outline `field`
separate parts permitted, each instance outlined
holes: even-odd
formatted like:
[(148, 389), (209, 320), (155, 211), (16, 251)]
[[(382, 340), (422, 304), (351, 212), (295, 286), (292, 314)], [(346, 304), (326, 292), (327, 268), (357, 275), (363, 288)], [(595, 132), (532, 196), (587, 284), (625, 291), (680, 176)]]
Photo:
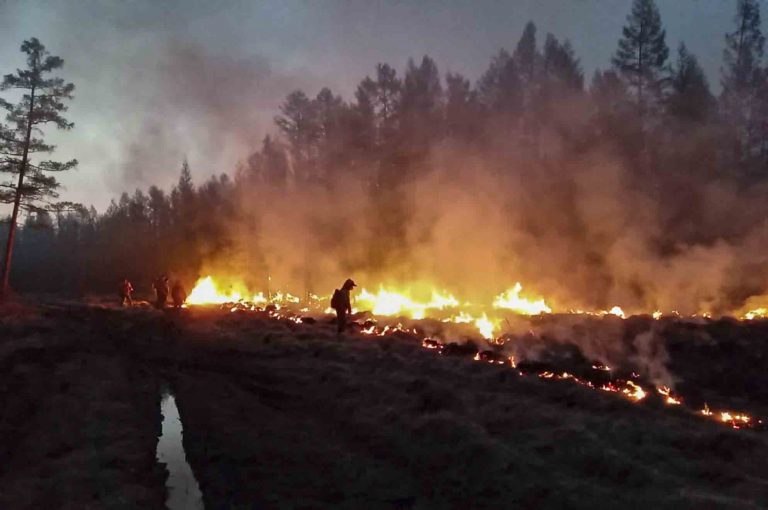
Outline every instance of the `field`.
[[(377, 338), (353, 333), (338, 337), (327, 320), (305, 325), (260, 314), (198, 309), (165, 312), (73, 303), (22, 306), (0, 319), (0, 508), (165, 508), (167, 470), (154, 459), (161, 424), (160, 401), (163, 386), (173, 390), (183, 424), (185, 453), (201, 488), (206, 508), (312, 509), (563, 508), (764, 508), (768, 502), (768, 436), (762, 429), (738, 430), (695, 412), (704, 401), (714, 409), (737, 409), (758, 417), (768, 416), (768, 324), (761, 322), (669, 320), (654, 329), (665, 370), (687, 406), (667, 406), (655, 394), (636, 403), (620, 395), (588, 388), (570, 381), (521, 374), (510, 366), (473, 361), (471, 356), (436, 354), (406, 332)], [(643, 330), (651, 319), (591, 320), (569, 329), (578, 340), (568, 344), (562, 329), (556, 339), (551, 331), (569, 319), (554, 317), (531, 328), (543, 332), (537, 357), (529, 365), (575, 364), (564, 352), (578, 351), (590, 358), (601, 349), (614, 362), (639, 363), (656, 375), (633, 332)], [(605, 345), (606, 334), (618, 329), (614, 347)], [(530, 339), (515, 352), (534, 353)], [(601, 343), (586, 344), (584, 338), (601, 338)]]

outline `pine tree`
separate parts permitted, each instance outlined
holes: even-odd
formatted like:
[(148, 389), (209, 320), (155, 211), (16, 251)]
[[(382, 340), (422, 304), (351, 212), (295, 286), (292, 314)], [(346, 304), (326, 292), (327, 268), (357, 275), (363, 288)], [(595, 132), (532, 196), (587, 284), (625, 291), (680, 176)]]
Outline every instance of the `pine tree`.
[(347, 128), (350, 118), (348, 108), (340, 96), (335, 96), (329, 88), (323, 88), (318, 94), (314, 100), (315, 109), (317, 117), (318, 131), (317, 151), (318, 155), (318, 167), (323, 171), (326, 179), (344, 170), (351, 155), (345, 148), (348, 137), (353, 137)]
[(356, 93), (358, 113), (373, 123), (374, 144), (380, 146), (390, 143), (398, 130), (399, 114), (403, 85), (401, 81), (397, 76), (396, 70), (387, 64), (381, 64), (376, 65), (376, 81), (367, 76), (360, 84)]
[(704, 72), (695, 56), (688, 51), (684, 43), (678, 47), (678, 55), (671, 79), (671, 92), (668, 102), (668, 112), (675, 118), (687, 121), (700, 123), (706, 120), (714, 106), (714, 99), (712, 95)]
[(290, 147), (292, 157), (297, 173), (296, 178), (302, 181), (307, 181), (314, 176), (314, 168), (317, 156), (317, 144), (320, 134), (320, 130), (315, 102), (309, 99), (303, 91), (297, 90), (290, 93), (280, 108), (282, 115), (275, 117), (275, 122), (287, 139)]
[(765, 44), (765, 38), (761, 31), (760, 8), (757, 0), (739, 0), (734, 21), (737, 29), (725, 36), (726, 46), (723, 56), (721, 107), (725, 118), (736, 132), (734, 144), (734, 154), (738, 163), (744, 162), (756, 148), (760, 147), (765, 134), (762, 130), (763, 124), (768, 121), (768, 117), (762, 117), (759, 113), (765, 110), (764, 99), (766, 76), (760, 66)]
[(439, 137), (442, 131), (443, 92), (439, 74), (435, 61), (425, 55), (418, 66), (410, 59), (405, 75), (400, 105), (401, 128), (409, 146), (418, 150), (425, 149), (430, 140)]
[(185, 158), (183, 161), (179, 179), (177, 187), (183, 198), (187, 198), (191, 196), (194, 191), (194, 187), (192, 179), (190, 167), (187, 159)]
[(520, 113), (523, 101), (521, 83), (517, 67), (514, 61), (506, 51), (502, 49), (492, 59), (489, 67), (478, 81), (477, 88), (479, 102), (492, 114), (500, 115), (509, 118), (513, 118)]
[(543, 75), (548, 85), (553, 86), (561, 91), (582, 92), (584, 85), (584, 76), (580, 64), (579, 59), (575, 57), (574, 53), (569, 41), (565, 41), (562, 45), (552, 34), (548, 34), (545, 41), (543, 60)]
[(596, 70), (593, 76), (589, 91), (595, 110), (592, 121), (597, 135), (600, 140), (610, 140), (621, 146), (628, 147), (637, 145), (632, 140), (638, 136), (635, 131), (636, 123), (628, 122), (632, 115), (632, 105), (626, 85), (614, 69), (604, 71)]
[(537, 51), (536, 42), (536, 27), (534, 23), (530, 21), (525, 26), (523, 34), (519, 40), (512, 58), (519, 72), (519, 75), (526, 86), (531, 87), (534, 85), (537, 71), (537, 65), (540, 57)]
[(3, 156), (0, 166), (0, 172), (9, 173), (11, 178), (0, 185), (0, 202), (13, 204), (5, 252), (0, 298), (8, 295), (11, 264), (18, 216), (21, 209), (31, 212), (41, 212), (51, 207), (58, 196), (57, 190), (60, 186), (53, 174), (70, 170), (78, 164), (76, 160), (61, 162), (33, 159), (34, 154), (53, 152), (54, 146), (44, 143), (42, 128), (47, 124), (54, 124), (58, 129), (69, 130), (74, 126), (61, 115), (68, 110), (65, 101), (72, 98), (74, 84), (65, 82), (62, 78), (46, 76), (51, 72), (62, 67), (64, 62), (60, 57), (50, 55), (38, 39), (32, 38), (21, 44), (21, 51), (26, 54), (26, 68), (4, 76), (0, 89), (22, 91), (21, 100), (16, 104), (0, 99), (0, 107), (8, 112), (6, 118), (8, 125), (0, 130), (0, 152)]
[(479, 116), (476, 94), (471, 88), (469, 80), (457, 73), (446, 73), (446, 109), (445, 116), (446, 134), (451, 137), (468, 140), (477, 135), (479, 126), (480, 114)]
[(618, 43), (618, 47), (612, 61), (614, 66), (627, 85), (637, 106), (638, 114), (642, 124), (647, 114), (659, 106), (662, 101), (668, 70), (666, 65), (669, 51), (665, 41), (665, 31), (662, 26), (660, 14), (653, 0), (634, 0), (632, 8), (622, 32), (622, 37)]

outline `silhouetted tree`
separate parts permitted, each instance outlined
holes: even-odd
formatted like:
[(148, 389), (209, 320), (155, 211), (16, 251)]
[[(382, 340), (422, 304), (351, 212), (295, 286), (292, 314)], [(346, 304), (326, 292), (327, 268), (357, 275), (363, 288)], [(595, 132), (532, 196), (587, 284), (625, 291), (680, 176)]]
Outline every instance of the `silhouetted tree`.
[(763, 128), (768, 116), (758, 115), (764, 109), (766, 76), (760, 65), (764, 49), (765, 39), (761, 31), (760, 6), (756, 0), (739, 0), (734, 20), (736, 29), (725, 36), (726, 46), (723, 53), (724, 63), (722, 70), (722, 91), (720, 99), (721, 107), (724, 117), (734, 131), (734, 157), (737, 164), (743, 163), (760, 150), (763, 140), (768, 134)]
[(318, 94), (314, 101), (317, 118), (318, 134), (317, 147), (317, 168), (324, 174), (317, 176), (326, 181), (333, 176), (341, 174), (348, 164), (353, 154), (347, 150), (348, 139), (351, 135), (349, 127), (351, 120), (348, 108), (340, 96), (335, 96), (329, 88), (323, 88)]
[(34, 212), (41, 212), (51, 205), (51, 200), (58, 198), (59, 182), (50, 174), (70, 170), (76, 166), (77, 161), (59, 162), (47, 160), (33, 160), (32, 156), (37, 153), (51, 153), (55, 147), (43, 142), (41, 127), (52, 122), (57, 128), (67, 130), (74, 126), (61, 115), (68, 110), (64, 101), (72, 98), (74, 85), (59, 78), (46, 76), (64, 65), (60, 57), (50, 55), (37, 38), (31, 38), (22, 44), (21, 51), (26, 54), (26, 68), (4, 76), (0, 89), (5, 90), (12, 89), (22, 91), (21, 101), (15, 105), (0, 99), (0, 106), (8, 112), (6, 118), (8, 127), (2, 129), (0, 147), (3, 158), (0, 162), (0, 172), (9, 173), (11, 179), (1, 184), (0, 202), (13, 203), (3, 265), (2, 282), (0, 286), (0, 298), (7, 296), (17, 219), (21, 208)]
[(547, 84), (551, 87), (554, 86), (559, 91), (565, 92), (569, 91), (582, 92), (584, 85), (584, 76), (580, 64), (579, 59), (575, 57), (573, 50), (568, 40), (561, 44), (552, 34), (548, 34), (545, 42), (543, 60), (543, 74)]
[(445, 118), (446, 134), (451, 137), (469, 141), (473, 139), (479, 134), (479, 130), (482, 120), (478, 107), (477, 94), (473, 91), (469, 80), (457, 73), (446, 73), (446, 97)]
[(402, 83), (395, 70), (387, 64), (378, 64), (376, 68), (376, 81), (367, 76), (359, 85), (357, 93), (358, 107), (363, 111), (370, 108), (371, 119), (374, 123), (375, 137), (375, 144), (380, 147), (392, 142), (398, 128), (398, 114), (402, 91)]
[(710, 91), (707, 79), (695, 56), (689, 53), (685, 45), (681, 43), (678, 50), (677, 62), (673, 69), (671, 80), (671, 91), (668, 101), (668, 112), (675, 118), (691, 122), (703, 122), (709, 117), (715, 105), (715, 101)]
[(490, 66), (481, 77), (477, 85), (478, 100), (492, 117), (503, 119), (509, 128), (519, 124), (519, 115), (522, 111), (523, 99), (521, 84), (516, 64), (506, 51), (502, 49), (497, 55), (492, 58)]
[(654, 110), (662, 100), (668, 72), (667, 61), (669, 51), (665, 41), (665, 31), (662, 26), (659, 12), (653, 0), (634, 0), (631, 11), (627, 18), (627, 22), (622, 31), (622, 37), (619, 41), (617, 50), (611, 62), (625, 82), (637, 106), (637, 110), (642, 122), (650, 110)]
[(403, 83), (402, 95), (400, 103), (401, 127), (404, 140), (412, 150), (423, 152), (431, 141), (439, 139), (441, 135), (443, 122), (442, 116), (443, 110), (443, 92), (439, 74), (436, 64), (430, 57), (424, 56), (420, 64), (416, 66), (413, 60), (409, 60)]
[(512, 57), (518, 71), (518, 74), (525, 88), (531, 88), (535, 85), (538, 64), (540, 60), (536, 45), (536, 27), (534, 23), (530, 21), (526, 24), (523, 33), (517, 45)]
[(297, 90), (289, 94), (280, 108), (282, 115), (275, 117), (276, 124), (288, 141), (297, 180), (305, 181), (314, 175), (313, 164), (317, 155), (317, 142), (320, 135), (320, 128), (318, 124), (316, 103), (309, 99), (303, 91)]

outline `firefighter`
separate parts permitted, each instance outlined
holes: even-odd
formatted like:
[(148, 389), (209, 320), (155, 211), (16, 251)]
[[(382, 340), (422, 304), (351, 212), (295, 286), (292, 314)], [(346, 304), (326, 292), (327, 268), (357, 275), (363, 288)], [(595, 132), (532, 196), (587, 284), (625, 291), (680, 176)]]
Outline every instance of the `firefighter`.
[(125, 277), (120, 287), (121, 306), (132, 306), (132, 293), (135, 291), (130, 281)]
[(337, 333), (340, 334), (346, 329), (347, 321), (347, 315), (352, 313), (350, 296), (350, 292), (356, 285), (352, 279), (347, 279), (344, 283), (341, 289), (335, 289), (331, 301), (331, 307), (336, 311), (337, 317)]
[(174, 284), (171, 291), (171, 295), (173, 302), (174, 308), (181, 308), (186, 301), (187, 295), (186, 291), (181, 282), (177, 280)]
[(156, 294), (156, 301), (155, 308), (163, 310), (165, 306), (169, 292), (169, 283), (167, 275), (162, 275), (152, 284)]

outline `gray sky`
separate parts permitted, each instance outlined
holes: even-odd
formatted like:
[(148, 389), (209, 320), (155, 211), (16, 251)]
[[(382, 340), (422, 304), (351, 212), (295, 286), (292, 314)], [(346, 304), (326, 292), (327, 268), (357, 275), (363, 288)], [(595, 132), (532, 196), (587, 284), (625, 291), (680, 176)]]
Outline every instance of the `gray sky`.
[[(18, 48), (23, 40), (36, 35), (52, 53), (66, 59), (63, 75), (77, 85), (68, 118), (77, 124), (73, 132), (53, 134), (58, 158), (78, 157), (81, 167), (64, 178), (64, 198), (94, 205), (101, 211), (119, 192), (156, 184), (167, 188), (177, 177), (182, 158), (187, 155), (197, 182), (212, 174), (229, 171), (272, 129), (272, 119), (283, 96), (298, 87), (313, 95), (325, 85), (350, 100), (357, 83), (381, 61), (402, 70), (408, 58), (427, 54), (435, 59), (442, 73), (454, 70), (476, 81), (500, 47), (513, 49), (527, 20), (536, 23), (540, 43), (548, 31), (561, 39), (570, 39), (589, 79), (595, 68), (608, 66), (632, 0), (372, 0), (368, 2), (347, 0), (226, 0), (215, 2), (208, 0), (0, 0), (0, 73), (10, 72), (23, 62)], [(673, 52), (682, 40), (697, 55), (717, 90), (724, 32), (731, 30), (736, 0), (657, 0), (667, 32), (667, 42)]]

